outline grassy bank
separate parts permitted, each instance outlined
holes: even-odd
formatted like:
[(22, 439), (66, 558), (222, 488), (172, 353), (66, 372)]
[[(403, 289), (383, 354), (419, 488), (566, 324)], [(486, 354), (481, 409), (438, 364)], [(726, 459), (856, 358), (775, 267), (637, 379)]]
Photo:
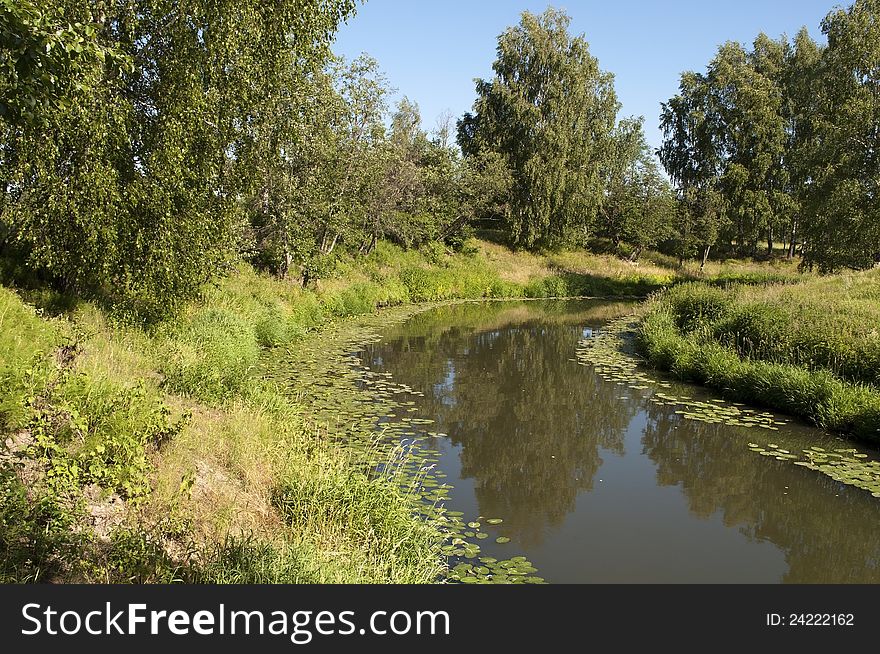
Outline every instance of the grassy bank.
[(880, 440), (880, 270), (805, 280), (792, 284), (774, 284), (763, 286), (733, 285), (720, 290), (704, 283), (683, 284), (658, 294), (647, 305), (638, 336), (641, 349), (652, 365), (671, 372), (678, 378), (706, 384), (731, 399), (776, 409), (804, 418), (825, 429), (849, 433), (878, 444)]
[[(95, 305), (32, 288), (26, 291), (0, 290), (0, 493), (0, 578), (4, 581), (225, 582), (427, 582), (441, 571), (440, 540), (435, 526), (415, 516), (415, 500), (392, 474), (375, 475), (375, 464), (394, 454), (380, 448), (371, 457), (357, 456), (339, 445), (326, 424), (318, 424), (297, 401), (295, 389), (282, 388), (259, 371), (280, 352), (296, 352), (315, 332), (339, 321), (394, 305), (459, 298), (640, 295), (697, 275), (656, 254), (637, 266), (610, 255), (566, 251), (539, 255), (514, 252), (489, 241), (472, 241), (462, 254), (405, 251), (383, 243), (366, 259), (338, 259), (314, 289), (260, 275), (243, 265), (171, 321), (146, 330), (118, 321)], [(791, 265), (772, 271), (752, 263), (711, 264), (713, 280), (794, 275)]]
[(81, 303), (61, 317), (47, 319), (5, 288), (2, 293), (3, 419), (2, 502), (0, 506), (0, 548), (4, 581), (219, 582), (428, 582), (439, 572), (438, 536), (432, 526), (413, 517), (414, 503), (390, 476), (371, 475), (374, 463), (350, 455), (303, 415), (302, 407), (271, 382), (253, 372), (271, 345), (293, 347), (312, 330), (336, 318), (357, 313), (362, 294), (347, 290), (321, 296), (242, 269), (185, 311), (176, 322), (148, 332), (113, 322), (94, 306)]

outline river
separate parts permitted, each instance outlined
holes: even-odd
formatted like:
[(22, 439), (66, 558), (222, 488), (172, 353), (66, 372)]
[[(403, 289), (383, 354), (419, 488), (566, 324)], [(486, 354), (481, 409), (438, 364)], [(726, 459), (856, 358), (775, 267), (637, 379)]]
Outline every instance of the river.
[[(795, 453), (814, 446), (827, 450), (854, 448), (853, 444), (779, 416), (774, 431), (688, 419), (674, 402), (657, 401), (657, 394), (712, 399), (700, 389), (666, 382), (637, 387), (609, 379), (574, 357), (580, 342), (601, 333), (608, 320), (632, 310), (626, 303), (559, 301), (463, 303), (427, 310), (385, 330), (380, 341), (366, 345), (359, 355), (364, 367), (411, 390), (409, 414), (434, 421), (426, 447), (434, 452), (432, 472), (450, 486), (445, 506), (479, 525), (481, 555), (499, 558), (524, 555), (548, 583), (680, 582), (685, 583), (880, 583), (880, 500), (864, 490), (786, 460), (760, 455), (751, 445), (766, 444)], [(859, 457), (875, 459), (875, 453), (858, 447)]]

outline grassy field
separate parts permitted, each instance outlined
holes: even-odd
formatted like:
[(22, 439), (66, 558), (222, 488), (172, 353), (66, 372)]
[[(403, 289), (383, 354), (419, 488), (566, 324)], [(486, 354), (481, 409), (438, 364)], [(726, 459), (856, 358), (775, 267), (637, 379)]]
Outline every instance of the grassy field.
[[(294, 351), (314, 333), (340, 321), (388, 306), (460, 298), (641, 295), (701, 275), (694, 269), (675, 270), (675, 262), (654, 253), (637, 265), (613, 256), (576, 252), (522, 253), (489, 241), (473, 239), (461, 253), (405, 251), (384, 242), (364, 260), (339, 259), (315, 288), (305, 289), (241, 266), (171, 321), (146, 330), (117, 320), (92, 304), (33, 288), (21, 291), (0, 288), (0, 538), (0, 581), (220, 582), (427, 582), (436, 579), (442, 567), (437, 528), (415, 516), (414, 502), (395, 480), (372, 474), (376, 462), (355, 459), (305, 413), (293, 394), (259, 373), (261, 361), (279, 351)], [(704, 277), (713, 283), (795, 278), (792, 264), (714, 263)]]
[(778, 409), (806, 419), (825, 429), (851, 433), (870, 442), (880, 443), (880, 269), (866, 272), (825, 277), (809, 277), (791, 284), (749, 285), (734, 284), (722, 289), (703, 283), (683, 284), (660, 293), (647, 304), (639, 335), (640, 345), (649, 362), (681, 378), (710, 385), (729, 398)]

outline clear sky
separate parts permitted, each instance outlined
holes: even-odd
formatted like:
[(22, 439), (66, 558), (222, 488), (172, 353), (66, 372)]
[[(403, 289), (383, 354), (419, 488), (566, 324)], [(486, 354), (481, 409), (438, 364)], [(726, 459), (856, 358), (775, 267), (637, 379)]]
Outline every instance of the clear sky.
[[(561, 0), (550, 4), (565, 10), (572, 18), (571, 31), (585, 36), (602, 69), (614, 73), (616, 92), (623, 105), (621, 115), (644, 115), (647, 141), (656, 148), (660, 143), (659, 121), (660, 103), (676, 93), (680, 73), (685, 70), (703, 70), (720, 44), (728, 40), (750, 43), (761, 30), (775, 38), (784, 33), (793, 36), (801, 26), (806, 26), (814, 38), (824, 41), (819, 26), (822, 18), (835, 6), (851, 4), (848, 0), (670, 0), (662, 1), (610, 0)], [(333, 51), (350, 59), (365, 51), (375, 57), (397, 91), (395, 99), (405, 95), (419, 104), (425, 129), (432, 130), (440, 114), (449, 110), (455, 119), (471, 108), (474, 98), (474, 77), (491, 78), (497, 36), (508, 26), (516, 24), (523, 9), (539, 14), (549, 5), (546, 1), (518, 0), (368, 0), (338, 33)]]

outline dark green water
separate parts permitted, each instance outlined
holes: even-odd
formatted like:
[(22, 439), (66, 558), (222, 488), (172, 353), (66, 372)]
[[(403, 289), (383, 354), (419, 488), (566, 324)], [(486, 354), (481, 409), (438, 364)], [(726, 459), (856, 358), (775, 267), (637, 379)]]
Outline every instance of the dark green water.
[[(596, 332), (609, 319), (628, 311), (626, 305), (580, 301), (457, 304), (423, 313), (385, 332), (382, 341), (368, 346), (362, 354), (364, 364), (425, 395), (413, 395), (418, 416), (436, 420), (431, 429), (448, 436), (434, 438), (431, 446), (440, 451), (438, 467), (453, 486), (447, 508), (463, 511), (467, 520), (497, 517), (504, 523), (484, 528), (491, 537), (480, 542), (483, 554), (499, 558), (525, 555), (548, 582), (757, 582), (880, 583), (880, 499), (816, 472), (751, 452), (748, 441), (775, 442), (794, 451), (820, 444), (830, 448), (852, 446), (796, 423), (774, 432), (686, 420), (671, 407), (649, 402), (652, 392), (700, 392), (688, 387), (634, 389), (602, 379), (592, 368), (572, 361), (579, 340)], [(495, 544), (496, 536), (510, 537), (511, 543)]]

